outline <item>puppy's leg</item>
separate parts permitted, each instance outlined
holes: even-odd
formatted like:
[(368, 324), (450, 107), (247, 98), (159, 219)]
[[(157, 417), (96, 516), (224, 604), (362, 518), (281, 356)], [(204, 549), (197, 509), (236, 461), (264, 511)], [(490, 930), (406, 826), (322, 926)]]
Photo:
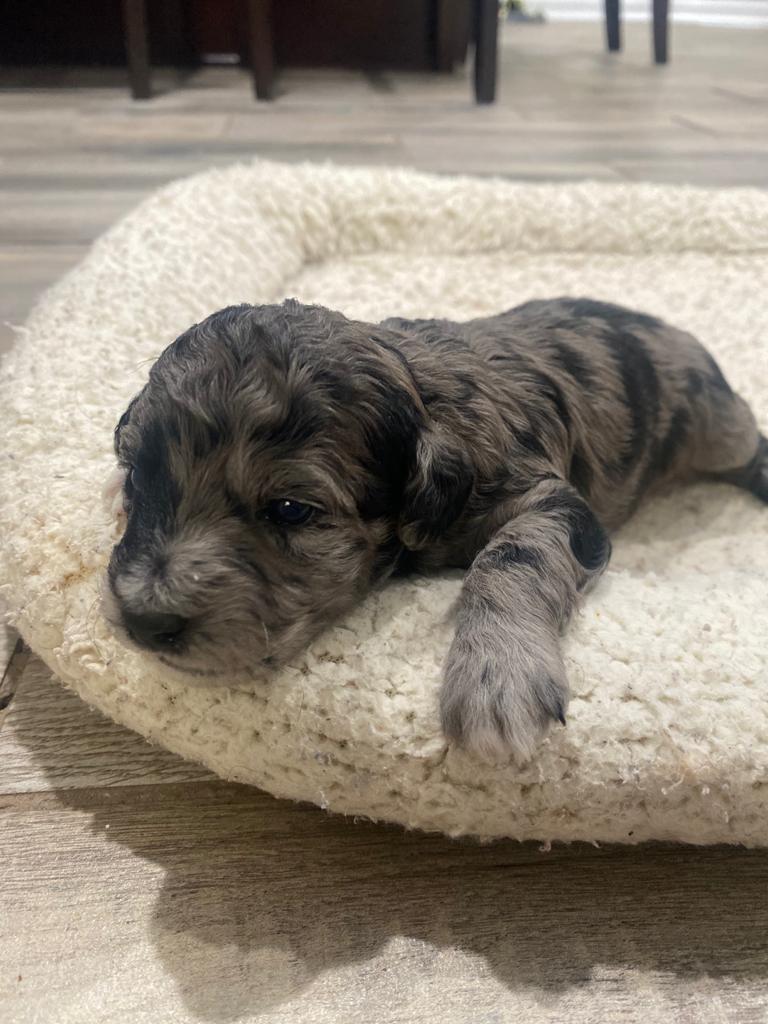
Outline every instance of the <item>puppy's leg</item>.
[(752, 457), (742, 466), (732, 470), (726, 470), (718, 475), (724, 480), (749, 491), (764, 502), (768, 504), (768, 439), (763, 435), (759, 435), (757, 447)]
[(768, 504), (768, 439), (759, 432), (753, 413), (745, 401), (731, 389), (720, 374), (703, 389), (699, 397), (697, 413), (703, 426), (695, 454), (694, 469), (708, 476), (726, 481), (749, 491)]
[(558, 636), (568, 620), (578, 596), (604, 569), (612, 551), (605, 531), (585, 501), (566, 482), (549, 479), (535, 486), (525, 497), (516, 514), (499, 531), (475, 559), (466, 576), (460, 600), (456, 635), (449, 653), (441, 697), (442, 726), (447, 736), (466, 748), (487, 756), (530, 756), (538, 738), (553, 719), (565, 723), (568, 689)]

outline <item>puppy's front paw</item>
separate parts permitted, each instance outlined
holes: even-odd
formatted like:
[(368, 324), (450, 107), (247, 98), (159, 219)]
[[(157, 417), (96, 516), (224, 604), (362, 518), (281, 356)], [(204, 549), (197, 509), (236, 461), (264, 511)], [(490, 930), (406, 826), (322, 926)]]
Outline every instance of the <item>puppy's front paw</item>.
[(564, 724), (568, 698), (568, 688), (561, 656), (557, 644), (547, 640), (537, 650), (527, 644), (489, 636), (487, 632), (476, 632), (470, 627), (459, 628), (449, 653), (440, 700), (442, 725), (446, 736), (464, 748), (485, 758), (496, 759), (512, 756), (522, 761), (530, 758), (539, 739), (554, 720)]

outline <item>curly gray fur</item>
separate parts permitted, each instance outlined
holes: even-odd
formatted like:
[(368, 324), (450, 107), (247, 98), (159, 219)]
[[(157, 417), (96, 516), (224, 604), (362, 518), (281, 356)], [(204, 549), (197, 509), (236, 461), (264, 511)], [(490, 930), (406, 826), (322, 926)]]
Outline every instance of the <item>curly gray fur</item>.
[[(233, 306), (192, 327), (164, 351), (116, 428), (116, 452), (125, 472), (126, 529), (110, 560), (108, 614), (118, 626), (181, 672), (210, 679), (250, 666), (285, 662), (393, 572), (459, 567), (467, 570), (441, 696), (442, 721), (447, 737), (483, 754), (529, 756), (539, 735), (553, 720), (564, 723), (569, 694), (558, 639), (581, 595), (604, 569), (610, 556), (609, 532), (628, 519), (643, 497), (664, 484), (703, 475), (729, 480), (768, 501), (768, 449), (745, 402), (732, 391), (714, 361), (693, 337), (650, 316), (589, 299), (534, 300), (497, 316), (462, 323), (392, 319), (377, 325), (349, 320), (339, 313), (290, 301), (278, 306)], [(309, 518), (299, 524), (276, 521), (272, 509), (285, 502)]]

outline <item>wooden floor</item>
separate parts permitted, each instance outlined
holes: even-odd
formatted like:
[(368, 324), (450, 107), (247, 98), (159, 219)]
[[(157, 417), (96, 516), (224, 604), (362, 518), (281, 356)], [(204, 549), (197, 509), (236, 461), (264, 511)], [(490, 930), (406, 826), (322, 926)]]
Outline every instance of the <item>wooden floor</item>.
[[(35, 660), (18, 648), (0, 689), (0, 1024), (23, 1022), (353, 1022), (563, 1022), (734, 1022), (768, 1022), (768, 853), (725, 849), (572, 847), (543, 853), (530, 844), (503, 843), (484, 848), (336, 818), (216, 780), (100, 718), (54, 684)], [(599, 26), (560, 25), (510, 27), (504, 37), (500, 103), (493, 108), (474, 108), (466, 77), (298, 72), (284, 75), (276, 104), (255, 106), (245, 73), (213, 68), (182, 81), (160, 75), (161, 95), (148, 104), (131, 104), (118, 73), (0, 74), (0, 322), (19, 324), (39, 292), (79, 259), (94, 238), (149, 191), (173, 177), (252, 156), (392, 164), (539, 180), (646, 180), (718, 185), (768, 185), (768, 32), (675, 27), (671, 66), (651, 67), (647, 26), (630, 25), (628, 51), (617, 58), (602, 54)], [(0, 659), (6, 662), (16, 639), (0, 637)], [(12, 329), (2, 326), (0, 347), (11, 345)]]

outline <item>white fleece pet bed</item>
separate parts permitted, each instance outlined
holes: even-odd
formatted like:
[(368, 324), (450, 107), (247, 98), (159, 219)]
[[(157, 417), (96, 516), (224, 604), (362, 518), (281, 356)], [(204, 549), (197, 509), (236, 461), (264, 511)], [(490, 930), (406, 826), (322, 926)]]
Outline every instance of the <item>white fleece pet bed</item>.
[(667, 318), (699, 335), (768, 427), (768, 194), (752, 191), (706, 191), (652, 186), (534, 185), (428, 177), (407, 172), (258, 164), (208, 172), (162, 189), (116, 227), (36, 307), (5, 365), (0, 397), (2, 551), (0, 573), (13, 623), (59, 678), (91, 704), (147, 737), (230, 778), (338, 811), (456, 835), (635, 842), (652, 838), (768, 845), (768, 509), (744, 493), (722, 486), (698, 485), (653, 502), (616, 539), (611, 567), (564, 641), (573, 693), (567, 729), (555, 728), (529, 764), (484, 763), (446, 745), (439, 731), (436, 697), (451, 628), (445, 618), (461, 584), (456, 576), (391, 584), (273, 680), (235, 680), (231, 688), (198, 688), (167, 678), (153, 659), (123, 650), (99, 615), (98, 590), (115, 531), (98, 498), (113, 465), (113, 425), (161, 349), (192, 322), (229, 303), (278, 301), (289, 295), (374, 321), (389, 315), (462, 318), (493, 313), (532, 297), (577, 294), (621, 302)]

